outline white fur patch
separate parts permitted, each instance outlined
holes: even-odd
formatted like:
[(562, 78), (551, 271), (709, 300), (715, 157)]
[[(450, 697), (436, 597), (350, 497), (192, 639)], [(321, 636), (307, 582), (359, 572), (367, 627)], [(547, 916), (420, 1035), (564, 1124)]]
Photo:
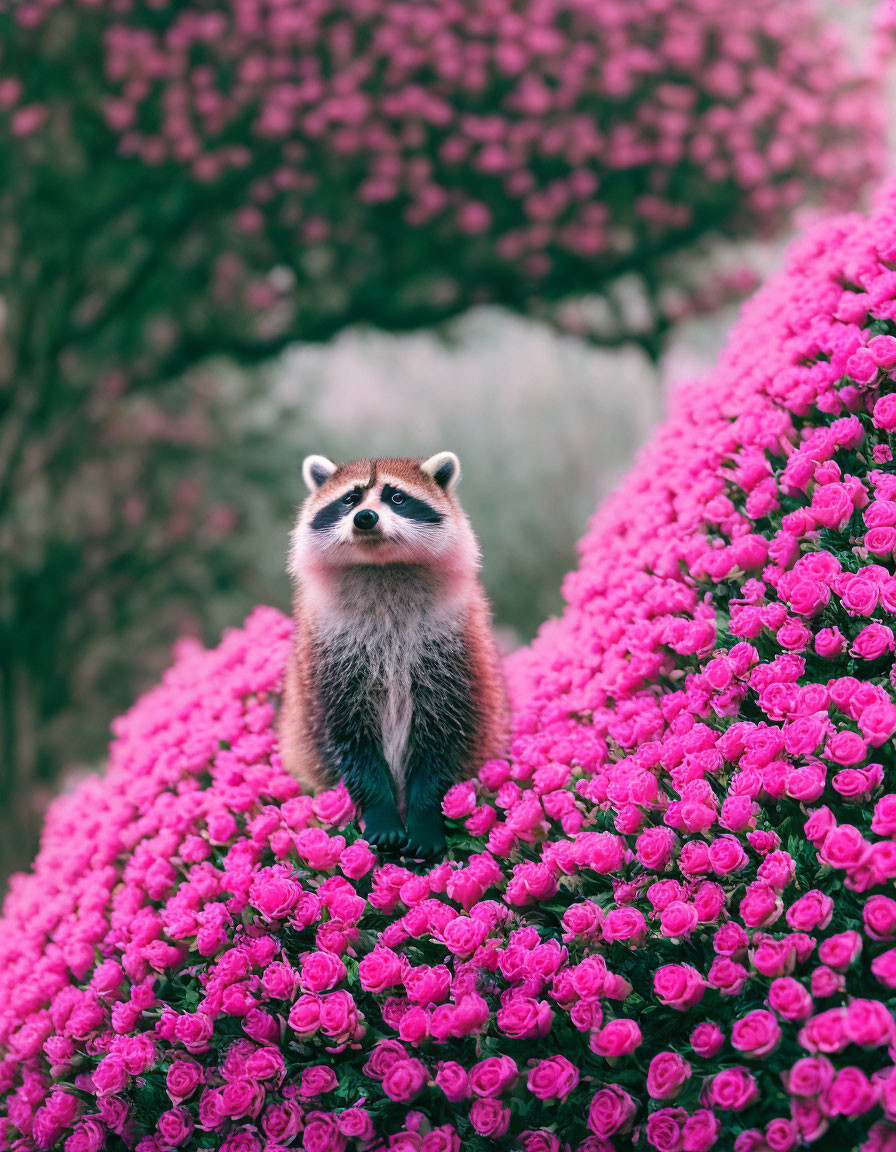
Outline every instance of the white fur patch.
[[(328, 604), (320, 597), (304, 601), (318, 641), (327, 648), (327, 664), (332, 674), (344, 677), (353, 668), (364, 666), (369, 673), (371, 717), (380, 729), (383, 752), (395, 785), (400, 812), (404, 809), (409, 740), (413, 718), (412, 677), (420, 675), (422, 653), (442, 650), (457, 634), (464, 611), (465, 596), (455, 600), (424, 575), (416, 580), (369, 567), (347, 569), (327, 584)], [(426, 685), (419, 681), (413, 688), (425, 690)]]
[(389, 686), (381, 720), (383, 752), (391, 773), (399, 798), (403, 803), (407, 768), (407, 747), (412, 718), (412, 706), (410, 679), (403, 677), (400, 681), (396, 679)]

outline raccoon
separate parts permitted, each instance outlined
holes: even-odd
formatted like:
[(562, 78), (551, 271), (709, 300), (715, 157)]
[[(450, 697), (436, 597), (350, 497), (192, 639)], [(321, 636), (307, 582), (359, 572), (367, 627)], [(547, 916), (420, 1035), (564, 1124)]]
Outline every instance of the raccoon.
[(483, 761), (505, 753), (506, 702), (487, 600), (478, 577), (479, 551), (474, 533), (454, 494), (462, 472), (456, 454), (441, 452), (427, 459), (365, 459), (339, 465), (318, 454), (305, 458), (302, 475), (310, 492), (300, 509), (290, 540), (288, 569), (294, 582), (294, 645), (286, 669), (278, 726), (282, 764), (311, 792), (328, 789), (342, 779), (360, 810), (366, 840), (381, 851), (424, 860), (439, 858), (447, 851), (440, 803), (451, 785), (474, 774)]

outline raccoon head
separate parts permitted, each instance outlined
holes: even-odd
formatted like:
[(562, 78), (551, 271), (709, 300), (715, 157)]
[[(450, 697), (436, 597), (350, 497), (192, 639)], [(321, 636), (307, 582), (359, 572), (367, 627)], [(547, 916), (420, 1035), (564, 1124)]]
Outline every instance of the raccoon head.
[(304, 570), (401, 563), (437, 567), (446, 572), (476, 571), (479, 553), (469, 523), (454, 495), (461, 474), (459, 458), (451, 452), (440, 452), (426, 460), (398, 458), (365, 459), (339, 465), (320, 455), (306, 457), (301, 471), (310, 492), (302, 506), (292, 537), (289, 569), (298, 580)]

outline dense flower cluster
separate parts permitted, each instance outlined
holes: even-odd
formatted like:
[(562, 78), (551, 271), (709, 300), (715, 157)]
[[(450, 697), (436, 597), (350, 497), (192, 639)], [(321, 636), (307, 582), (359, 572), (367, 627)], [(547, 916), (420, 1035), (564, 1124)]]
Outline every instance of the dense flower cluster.
[(568, 607), (510, 667), (516, 715), (512, 752), (445, 796), (452, 858), (425, 872), (378, 861), (359, 834), (343, 789), (307, 798), (280, 769), (271, 722), (289, 638), (289, 621), (263, 608), (211, 653), (186, 644), (166, 679), (117, 724), (109, 774), (56, 803), (33, 875), (15, 880), (0, 928), (0, 1146), (78, 1151), (134, 1145), (144, 1152), (183, 1147), (324, 1152), (385, 1147), (405, 1152), (475, 1149), (695, 1152), (786, 1152), (802, 1144), (876, 1152), (896, 1149), (896, 790), (893, 783), (896, 501), (896, 185), (868, 218), (855, 215), (817, 226), (790, 254), (786, 269), (749, 304), (712, 379), (682, 391), (652, 446), (594, 522), (566, 588)]
[[(738, 235), (773, 229), (810, 195), (851, 208), (857, 191), (882, 167), (885, 135), (877, 53), (856, 64), (812, 0), (761, 0), (733, 6), (728, 0), (588, 0), (429, 0), (412, 4), (366, 0), (345, 7), (336, 0), (248, 0), (179, 4), (161, 0), (20, 0), (8, 28), (13, 69), (0, 84), (0, 134), (27, 141), (50, 127), (52, 141), (71, 119), (57, 97), (80, 85), (85, 115), (101, 116), (124, 159), (188, 174), (198, 189), (220, 186), (230, 210), (231, 237), (216, 267), (214, 293), (222, 302), (244, 293), (242, 303), (276, 325), (277, 313), (300, 307), (307, 334), (315, 335), (327, 309), (380, 323), (420, 324), (421, 316), (491, 299), (521, 308), (533, 294), (546, 299), (598, 289), (609, 274), (633, 272), (708, 233)], [(244, 261), (260, 260), (264, 251), (281, 274), (245, 282)], [(331, 295), (292, 296), (287, 267), (303, 281), (326, 283)], [(287, 246), (306, 253), (293, 268)], [(86, 89), (85, 59), (95, 63)]]

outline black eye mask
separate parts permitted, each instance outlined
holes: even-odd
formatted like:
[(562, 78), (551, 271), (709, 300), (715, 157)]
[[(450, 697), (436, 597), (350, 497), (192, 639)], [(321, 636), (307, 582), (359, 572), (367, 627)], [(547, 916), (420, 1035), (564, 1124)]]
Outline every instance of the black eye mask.
[[(382, 500), (395, 514), (416, 522), (435, 525), (442, 522), (444, 516), (425, 501), (406, 494), (399, 489), (386, 483), (382, 490)], [(399, 493), (405, 498), (400, 504), (392, 503), (392, 495)]]
[(352, 513), (356, 508), (359, 501), (344, 503), (344, 497), (349, 493), (344, 494), (319, 510), (312, 519), (310, 526), (312, 530), (326, 529), (334, 526), (344, 517)]

